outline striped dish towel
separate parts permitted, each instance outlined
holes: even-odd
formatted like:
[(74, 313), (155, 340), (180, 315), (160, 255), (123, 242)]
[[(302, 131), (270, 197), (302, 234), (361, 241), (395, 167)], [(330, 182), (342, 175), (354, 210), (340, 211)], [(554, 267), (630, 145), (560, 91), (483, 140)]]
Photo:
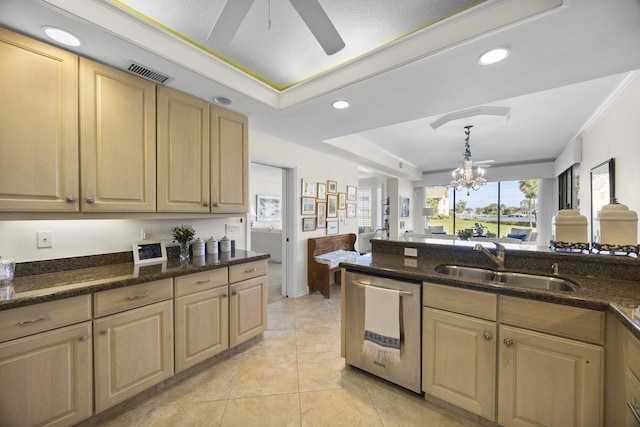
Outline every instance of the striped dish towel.
[(399, 311), (400, 295), (399, 291), (371, 286), (365, 287), (365, 316), (364, 333), (363, 354), (371, 357), (375, 360), (381, 363), (400, 361), (400, 315)]

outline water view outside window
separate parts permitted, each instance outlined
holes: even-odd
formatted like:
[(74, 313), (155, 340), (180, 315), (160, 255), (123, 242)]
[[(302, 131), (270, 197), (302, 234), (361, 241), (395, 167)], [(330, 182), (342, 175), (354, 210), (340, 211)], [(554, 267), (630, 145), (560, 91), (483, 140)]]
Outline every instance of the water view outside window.
[[(447, 186), (433, 187), (426, 188), (426, 206), (434, 208), (434, 217), (428, 219), (428, 224), (431, 232), (440, 232), (440, 225), (446, 234), (456, 234), (461, 230), (469, 230), (475, 237), (503, 237), (526, 234), (522, 239), (529, 240), (536, 229), (536, 219), (538, 191), (538, 180), (531, 180), (492, 182), (476, 191), (471, 191), (469, 195), (464, 191), (457, 192)], [(531, 230), (526, 233), (522, 230)]]

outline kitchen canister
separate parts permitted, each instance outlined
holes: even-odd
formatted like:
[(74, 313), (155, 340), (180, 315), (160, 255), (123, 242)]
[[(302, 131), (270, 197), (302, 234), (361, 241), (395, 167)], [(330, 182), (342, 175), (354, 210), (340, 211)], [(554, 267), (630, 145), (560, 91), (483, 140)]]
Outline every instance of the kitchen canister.
[(603, 206), (600, 212), (598, 219), (600, 222), (600, 237), (596, 236), (596, 243), (618, 246), (638, 245), (637, 232), (637, 214), (634, 210), (629, 210), (627, 206), (614, 200), (613, 203)]
[(205, 254), (205, 242), (199, 238), (194, 241), (192, 245), (193, 251), (193, 255), (194, 257), (199, 256), (204, 256)]
[(206, 254), (210, 255), (217, 254), (218, 252), (218, 241), (212, 237), (206, 241)]
[(572, 209), (562, 209), (552, 218), (552, 237), (555, 242), (574, 243), (588, 243), (588, 223), (587, 218), (579, 213), (579, 211)]
[(219, 241), (219, 248), (220, 252), (230, 252), (231, 250), (231, 242), (226, 235)]

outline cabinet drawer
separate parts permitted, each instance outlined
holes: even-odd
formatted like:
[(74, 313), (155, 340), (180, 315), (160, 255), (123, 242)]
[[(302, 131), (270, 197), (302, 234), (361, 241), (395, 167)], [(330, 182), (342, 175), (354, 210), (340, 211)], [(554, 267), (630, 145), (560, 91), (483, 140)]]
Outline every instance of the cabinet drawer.
[(566, 337), (599, 344), (604, 344), (604, 323), (605, 313), (581, 308), (505, 296), (500, 296), (500, 315), (501, 323), (524, 327), (530, 329)]
[(241, 264), (229, 266), (229, 283), (233, 283), (251, 278), (262, 276), (267, 274), (267, 260), (260, 260)]
[(74, 297), (7, 310), (0, 311), (0, 342), (9, 340), (91, 319), (91, 306), (90, 295), (83, 295)]
[(228, 268), (223, 268), (181, 276), (174, 278), (175, 284), (175, 296), (177, 297), (224, 285), (228, 284)]
[(480, 318), (495, 321), (497, 308), (497, 295), (494, 294), (449, 286), (440, 285), (424, 282), (423, 285), (423, 305)]
[(168, 278), (162, 280), (134, 285), (126, 287), (99, 292), (94, 294), (94, 316), (98, 317), (139, 307), (155, 302), (173, 298), (172, 279)]

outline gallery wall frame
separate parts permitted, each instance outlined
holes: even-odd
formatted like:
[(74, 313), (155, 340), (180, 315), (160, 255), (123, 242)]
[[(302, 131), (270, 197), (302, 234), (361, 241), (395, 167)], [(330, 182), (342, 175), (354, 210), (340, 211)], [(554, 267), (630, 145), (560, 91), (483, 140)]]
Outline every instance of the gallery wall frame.
[(321, 201), (323, 202), (318, 201), (316, 204), (316, 226), (318, 229), (322, 228), (326, 228), (326, 205), (327, 207), (326, 201)]
[(327, 197), (327, 218), (336, 218), (337, 216), (338, 204), (338, 198), (337, 194), (328, 194)]
[(302, 231), (306, 232), (310, 231), (314, 231), (316, 228), (316, 218), (312, 217), (305, 217), (307, 218), (302, 218)]
[(332, 221), (327, 221), (327, 235), (334, 235), (338, 234), (339, 230), (338, 220), (330, 220)]
[(405, 218), (410, 216), (410, 198), (405, 196), (399, 196), (400, 198), (400, 217)]
[(313, 197), (315, 198), (317, 193), (316, 188), (316, 182), (311, 180), (306, 179), (302, 179), (302, 183), (301, 194), (304, 197)]
[(315, 212), (316, 206), (316, 201), (315, 197), (302, 197), (301, 200), (301, 215), (315, 215), (316, 211)]

